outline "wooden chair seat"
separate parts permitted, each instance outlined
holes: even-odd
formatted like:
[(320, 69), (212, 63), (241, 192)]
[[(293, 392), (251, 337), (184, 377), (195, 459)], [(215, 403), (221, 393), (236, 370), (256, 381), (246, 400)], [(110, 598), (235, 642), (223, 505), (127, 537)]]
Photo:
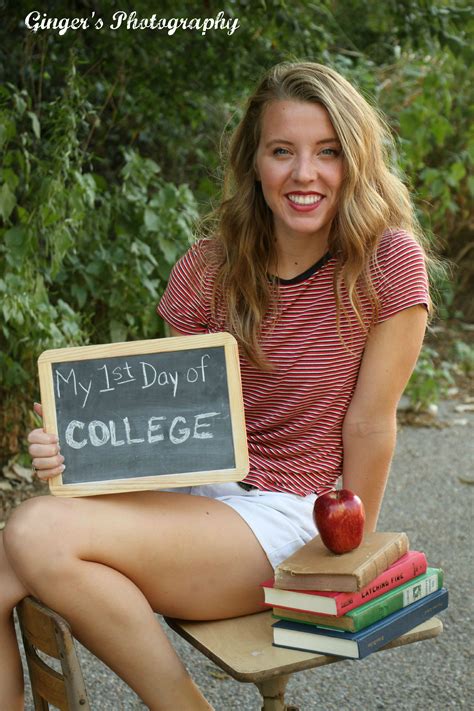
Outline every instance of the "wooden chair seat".
[[(205, 622), (194, 622), (164, 618), (171, 628), (236, 680), (256, 684), (263, 698), (263, 711), (299, 711), (294, 707), (285, 705), (285, 687), (291, 674), (342, 660), (338, 657), (315, 654), (273, 647), (271, 626), (273, 619), (269, 610), (257, 614), (225, 620)], [(33, 598), (27, 597), (16, 607), (25, 649), (35, 707), (35, 711), (47, 711), (50, 704), (64, 711), (86, 711), (90, 709), (85, 686), (69, 625), (57, 614)], [(388, 644), (384, 649), (391, 648), (435, 637), (443, 630), (440, 619), (433, 618)], [(59, 660), (62, 674), (50, 666), (38, 654), (38, 650)]]
[[(238, 681), (255, 683), (263, 697), (263, 711), (297, 711), (294, 707), (286, 706), (284, 698), (286, 684), (291, 674), (301, 671), (341, 661), (340, 657), (330, 656), (280, 648), (272, 646), (272, 619), (271, 610), (233, 619), (206, 622), (194, 622), (164, 618), (171, 628), (221, 668)], [(442, 622), (437, 618), (432, 618), (388, 644), (380, 651), (435, 637), (443, 630)]]

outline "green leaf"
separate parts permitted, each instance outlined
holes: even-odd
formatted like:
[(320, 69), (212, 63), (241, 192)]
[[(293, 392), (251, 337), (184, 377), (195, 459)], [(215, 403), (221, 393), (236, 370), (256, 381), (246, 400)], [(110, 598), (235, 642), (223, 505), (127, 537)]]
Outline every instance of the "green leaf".
[(459, 162), (455, 162), (457, 163), (452, 164), (450, 168), (450, 175), (453, 180), (457, 184), (466, 174), (466, 170), (464, 165)]
[(7, 139), (7, 130), (6, 126), (1, 123), (0, 124), (0, 151)]
[(17, 225), (6, 231), (4, 237), (6, 246), (8, 250), (23, 254), (26, 250), (28, 246), (29, 236), (27, 227), (23, 225)]
[(4, 221), (7, 221), (11, 214), (16, 204), (16, 197), (9, 187), (7, 183), (4, 183), (0, 189), (0, 215)]
[(96, 262), (91, 262), (86, 266), (85, 271), (89, 274), (93, 276), (98, 277), (102, 274), (102, 265)]
[(163, 225), (159, 214), (155, 211), (148, 207), (144, 211), (144, 223), (147, 231), (152, 232), (157, 232)]
[(19, 204), (17, 208), (18, 217), (20, 222), (25, 223), (27, 222), (29, 218), (29, 214), (27, 210), (21, 206)]
[(20, 116), (24, 113), (27, 107), (27, 105), (24, 99), (22, 98), (17, 94), (15, 94), (13, 98), (15, 106), (17, 111)]
[(441, 146), (444, 144), (446, 137), (452, 134), (453, 130), (451, 123), (447, 119), (442, 116), (439, 116), (431, 121), (431, 130), (435, 138), (437, 146)]
[(469, 176), (468, 179), (468, 186), (469, 192), (471, 196), (474, 196), (474, 176)]
[(91, 175), (94, 181), (97, 191), (104, 192), (106, 191), (108, 186), (107, 182), (103, 176), (99, 174), (95, 173), (91, 174)]
[(121, 323), (114, 319), (112, 319), (110, 323), (110, 336), (112, 342), (121, 342), (126, 340), (127, 336), (127, 329), (125, 325)]
[(30, 117), (32, 124), (32, 128), (34, 133), (37, 139), (38, 138), (39, 139), (41, 134), (41, 130), (40, 123), (37, 116), (34, 112), (28, 112), (28, 116)]
[(82, 287), (72, 283), (71, 288), (71, 292), (76, 299), (78, 304), (79, 308), (83, 308), (87, 300), (87, 290)]
[(474, 138), (468, 141), (467, 150), (467, 154), (470, 160), (470, 161), (474, 163)]
[(159, 240), (159, 246), (166, 260), (170, 264), (174, 264), (178, 256), (179, 250), (179, 246), (167, 239), (162, 236)]

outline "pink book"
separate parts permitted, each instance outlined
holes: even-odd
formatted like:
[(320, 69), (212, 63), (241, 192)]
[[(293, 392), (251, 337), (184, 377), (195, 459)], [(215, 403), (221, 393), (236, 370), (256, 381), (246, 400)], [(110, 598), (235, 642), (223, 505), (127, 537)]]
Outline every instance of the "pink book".
[(427, 560), (424, 552), (414, 551), (409, 551), (385, 571), (358, 592), (341, 592), (305, 591), (277, 589), (273, 585), (273, 579), (265, 581), (261, 584), (264, 590), (266, 606), (279, 607), (334, 616), (340, 616), (357, 607), (426, 572), (427, 568)]

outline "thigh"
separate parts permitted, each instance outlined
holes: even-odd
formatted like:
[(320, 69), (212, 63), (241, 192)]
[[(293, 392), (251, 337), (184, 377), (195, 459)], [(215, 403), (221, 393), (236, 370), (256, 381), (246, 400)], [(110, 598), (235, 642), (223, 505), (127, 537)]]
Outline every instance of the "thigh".
[(9, 611), (21, 600), (28, 595), (28, 591), (23, 585), (17, 577), (5, 553), (5, 547), (3, 543), (3, 533), (0, 533), (0, 612)]
[(3, 533), (0, 532), (0, 613), (5, 611), (10, 612), (15, 605), (29, 593), (17, 577), (6, 555), (3, 540)]
[(34, 502), (38, 511), (34, 518), (39, 535), (49, 553), (63, 559), (63, 553), (71, 551), (76, 558), (109, 566), (121, 572), (135, 583), (144, 594), (155, 611), (171, 616), (192, 619), (208, 619), (228, 617), (258, 611), (263, 597), (259, 584), (272, 575), (272, 568), (255, 535), (237, 512), (222, 502), (202, 496), (165, 492), (139, 492), (133, 493), (71, 499), (42, 498)]

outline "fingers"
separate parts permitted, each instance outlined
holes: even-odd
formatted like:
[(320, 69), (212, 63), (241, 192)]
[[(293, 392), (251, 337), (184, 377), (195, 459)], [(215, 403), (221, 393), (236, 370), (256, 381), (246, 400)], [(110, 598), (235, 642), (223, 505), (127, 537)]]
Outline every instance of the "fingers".
[(60, 452), (58, 446), (55, 444), (31, 444), (28, 449), (30, 456), (37, 459), (52, 458), (56, 456), (60, 456)]
[(62, 466), (51, 469), (45, 470), (35, 469), (35, 473), (38, 479), (42, 481), (46, 481), (59, 475), (63, 472), (65, 468), (63, 464)]
[(58, 442), (59, 441), (57, 435), (50, 433), (46, 433), (42, 428), (38, 428), (31, 431), (28, 435), (28, 442), (32, 445), (38, 444), (39, 445), (51, 445), (56, 447), (56, 449), (59, 449)]
[(53, 457), (47, 457), (33, 458), (32, 465), (39, 479), (45, 480), (57, 476), (63, 472), (65, 468), (64, 463), (64, 457), (61, 455), (57, 455)]
[(42, 405), (39, 403), (34, 403), (34, 411), (41, 417), (43, 416)]
[(57, 435), (44, 432), (42, 428), (37, 428), (29, 433), (28, 438), (29, 446), (28, 450), (32, 460), (32, 466), (39, 478), (45, 480), (56, 476), (64, 471), (64, 458), (61, 454)]

